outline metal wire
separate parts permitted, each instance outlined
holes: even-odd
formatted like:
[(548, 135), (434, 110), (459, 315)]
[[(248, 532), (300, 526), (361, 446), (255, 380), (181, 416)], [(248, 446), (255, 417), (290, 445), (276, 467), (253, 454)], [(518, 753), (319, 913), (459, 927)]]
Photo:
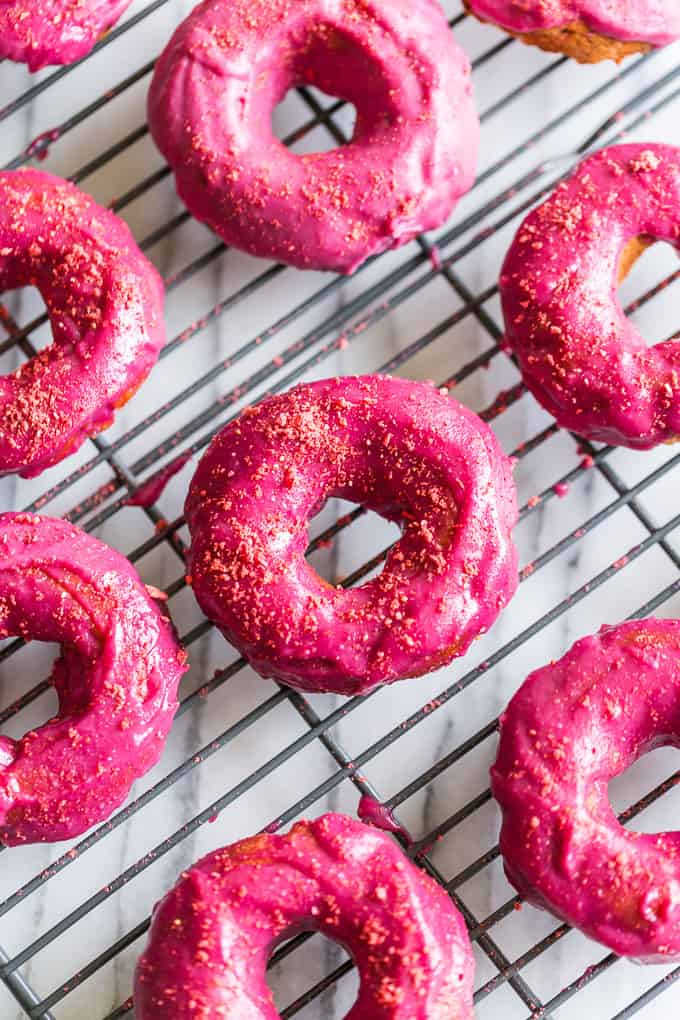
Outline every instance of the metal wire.
[[(435, 241), (424, 237), (401, 260), (368, 263), (350, 281), (334, 277), (292, 303), (267, 327), (217, 360), (209, 370), (111, 439), (93, 439), (91, 455), (75, 468), (65, 461), (61, 480), (25, 504), (27, 509), (48, 512), (86, 482), (89, 490), (63, 516), (93, 532), (116, 518), (139, 487), (158, 473), (160, 460), (203, 450), (215, 433), (247, 403), (285, 389), (349, 347), (360, 356), (367, 333), (438, 279), (450, 289), (452, 313), (411, 340), (375, 370), (407, 373), (417, 357), (462, 323), (474, 324), (485, 339), (484, 348), (462, 366), (442, 372), (441, 386), (460, 386), (503, 361), (502, 334), (492, 312), (497, 286), (471, 287), (462, 271), (466, 257), (511, 225), (586, 153), (650, 122), (674, 105), (680, 110), (680, 68), (656, 71), (656, 53), (629, 60), (615, 77), (587, 77), (576, 99), (481, 172), (467, 208)], [(455, 679), (360, 752), (350, 756), (333, 730), (377, 694), (351, 699), (320, 715), (310, 699), (282, 687), (191, 754), (0, 902), (0, 919), (11, 919), (33, 896), (122, 827), (129, 826), (169, 790), (286, 704), (304, 725), (301, 734), (201, 810), (14, 954), (0, 948), (0, 977), (28, 1018), (50, 1020), (72, 992), (130, 950), (136, 951), (150, 921), (145, 917), (55, 987), (38, 994), (24, 972), (40, 953), (198, 831), (305, 750), (319, 743), (332, 763), (332, 770), (272, 820), (272, 827), (284, 826), (346, 782), (397, 809), (493, 740), (498, 719), (491, 719), (387, 799), (363, 771), (408, 734), (503, 664), (524, 645), (651, 551), (658, 550), (676, 573), (680, 558), (672, 539), (680, 514), (659, 525), (647, 507), (644, 496), (680, 467), (680, 454), (668, 458), (631, 484), (621, 472), (611, 447), (597, 448), (573, 436), (573, 466), (523, 503), (520, 520), (537, 519), (563, 487), (597, 476), (610, 499), (521, 569), (522, 584), (565, 554), (577, 555), (583, 541), (621, 512), (629, 513), (642, 534), (626, 551), (491, 651), (486, 660), (470, 668), (463, 662)], [(466, 919), (473, 940), (494, 973), (475, 990), (479, 1004), (506, 986), (529, 1017), (548, 1017), (619, 963), (612, 953), (603, 955), (576, 978), (543, 1000), (534, 987), (532, 966), (569, 932), (562, 924), (514, 958), (508, 956), (496, 934), (521, 904), (512, 894), (484, 918), (476, 915), (464, 893), (465, 885), (495, 864), (500, 852), (493, 844), (448, 880), (435, 862), (432, 848), (488, 805), (492, 794), (485, 788), (404, 849), (446, 888)], [(49, 154), (50, 148), (148, 77), (155, 63), (151, 59), (18, 153), (5, 166), (12, 169)], [(269, 265), (212, 305), (169, 341), (161, 357), (168, 360), (218, 320), (259, 296), (288, 269)], [(149, 537), (128, 555), (133, 562), (164, 549), (178, 576), (165, 587), (171, 599), (185, 592), (183, 518), (166, 521), (161, 504), (142, 508), (150, 527)], [(315, 130), (325, 130), (336, 144), (345, 141), (339, 100), (326, 105), (307, 88), (297, 90), (307, 114), (287, 142), (294, 145)], [(546, 57), (519, 87), (492, 101), (481, 113), (483, 126), (510, 110), (518, 98), (549, 84), (567, 61)], [(88, 179), (147, 137), (148, 127), (141, 123), (72, 173), (72, 179), (87, 188)], [(190, 715), (247, 667), (243, 659), (235, 658), (183, 698), (178, 718)], [(5, 312), (0, 321), (6, 333), (0, 351), (30, 357), (36, 351), (34, 334), (47, 320), (42, 314), (21, 327)], [(165, 279), (169, 292), (190, 288), (199, 275), (226, 253), (225, 245), (215, 242)], [(8, 121), (76, 69), (66, 67), (49, 74), (0, 109), (0, 122)], [(353, 969), (346, 960), (282, 1009), (282, 1017), (294, 1017)], [(134, 183), (111, 204), (120, 213), (164, 183), (170, 172), (162, 166)], [(636, 1015), (672, 986), (680, 974), (677, 967), (610, 1018), (620, 1020)], [(167, 0), (154, 0), (123, 22), (99, 44), (90, 60), (165, 7)], [(515, 382), (482, 411), (482, 417), (497, 424), (527, 397), (522, 382)], [(562, 152), (561, 137), (598, 103), (605, 112), (596, 128), (569, 152)], [(473, 61), (475, 78), (489, 74), (517, 43), (502, 38)], [(148, 252), (190, 223), (182, 209), (139, 241)], [(521, 462), (557, 437), (557, 427), (548, 423), (517, 445), (513, 455)], [(328, 526), (309, 546), (313, 553), (360, 521), (365, 512), (359, 507)], [(0, 724), (14, 719), (49, 689), (46, 681), (36, 684), (0, 711)], [(668, 793), (680, 778), (677, 772), (619, 815), (626, 823)], [(680, 590), (680, 579), (665, 584), (632, 615), (644, 616), (664, 607)], [(679, 282), (678, 270), (642, 293), (626, 310), (632, 315)], [(347, 587), (358, 583), (381, 565), (388, 550), (383, 549), (341, 581)], [(182, 636), (191, 654), (212, 631), (208, 622), (198, 622)], [(177, 409), (201, 406), (159, 440), (158, 429)], [(558, 157), (530, 166), (526, 156), (550, 140)], [(274, 967), (314, 936), (304, 934), (278, 950), (271, 963)], [(274, 354), (254, 371), (235, 375), (254, 355), (270, 348)], [(22, 648), (18, 639), (0, 647), (0, 663), (6, 662)], [(131, 1015), (130, 998), (107, 1012), (104, 1020)], [(289, 343), (288, 335), (321, 311), (321, 320)], [(451, 24), (464, 30), (465, 15), (459, 13)], [(222, 378), (237, 379), (222, 390)]]

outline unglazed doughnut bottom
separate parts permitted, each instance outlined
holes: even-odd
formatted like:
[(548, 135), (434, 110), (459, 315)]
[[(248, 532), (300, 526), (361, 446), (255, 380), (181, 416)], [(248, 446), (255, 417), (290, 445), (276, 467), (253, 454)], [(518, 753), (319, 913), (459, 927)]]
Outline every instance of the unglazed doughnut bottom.
[[(300, 689), (354, 695), (440, 667), (465, 652), (473, 640), (486, 631), (515, 592), (517, 558), (510, 534), (518, 516), (511, 464), (488, 427), (475, 414), (430, 385), (381, 376), (336, 378), (298, 387), (247, 410), (214, 439), (195, 473), (185, 507), (192, 540), (189, 568), (194, 593), (204, 611), (258, 672)], [(309, 520), (334, 496), (358, 503), (401, 525), (403, 537), (389, 550), (382, 573), (356, 588), (331, 587), (305, 561)]]
[(649, 43), (616, 39), (593, 31), (580, 19), (565, 26), (523, 33), (507, 31), (508, 33), (526, 44), (535, 46), (545, 51), (561, 53), (582, 64), (592, 64), (607, 60), (612, 60), (618, 63), (632, 54), (648, 52), (652, 47)]
[(517, 34), (519, 38), (527, 44), (536, 46), (546, 52), (559, 52), (583, 64), (597, 63), (604, 60), (612, 60), (618, 63), (634, 53), (648, 52), (652, 47), (648, 44), (642, 42), (618, 40), (592, 31), (580, 20), (567, 26), (528, 33)]
[(529, 675), (502, 716), (498, 755), (491, 772), (492, 790), (504, 813), (500, 844), (507, 876), (522, 896), (609, 947), (615, 953), (646, 963), (668, 963), (680, 961), (680, 830), (651, 834), (631, 831), (620, 825), (608, 798), (608, 783), (647, 752), (662, 746), (680, 747), (680, 620), (650, 619), (604, 628), (597, 635), (579, 640), (563, 658)]
[(148, 944), (136, 970), (134, 1000), (136, 1020), (281, 1020), (265, 977), (266, 964), (276, 946), (305, 930), (317, 930), (350, 951), (360, 975), (359, 996), (345, 1020), (471, 1020), (474, 959), (464, 921), (443, 889), (413, 865), (389, 836), (343, 815), (328, 814), (314, 821), (299, 821), (288, 835), (259, 835), (212, 853), (187, 871), (155, 909)]

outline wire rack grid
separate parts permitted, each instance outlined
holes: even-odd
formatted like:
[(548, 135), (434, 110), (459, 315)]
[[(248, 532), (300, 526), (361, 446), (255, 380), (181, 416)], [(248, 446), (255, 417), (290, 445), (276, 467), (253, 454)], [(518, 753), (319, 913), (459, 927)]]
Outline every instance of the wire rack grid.
[[(503, 351), (496, 283), (500, 261), (520, 218), (586, 152), (624, 137), (676, 141), (680, 99), (677, 47), (628, 60), (622, 67), (587, 68), (528, 49), (465, 16), (456, 0), (444, 4), (452, 26), (471, 56), (483, 128), (481, 169), (475, 187), (441, 231), (369, 263), (350, 279), (301, 273), (230, 252), (181, 208), (144, 124), (144, 96), (159, 47), (191, 5), (174, 0), (138, 1), (88, 58), (75, 66), (30, 77), (19, 67), (0, 65), (3, 164), (9, 169), (44, 160), (46, 168), (74, 180), (125, 217), (167, 281), (170, 339), (150, 380), (108, 433), (38, 480), (0, 482), (2, 508), (29, 508), (75, 521), (130, 556), (148, 583), (164, 588), (192, 661), (176, 724), (163, 760), (110, 820), (71, 844), (4, 850), (0, 880), (0, 1016), (46, 1020), (113, 1020), (132, 1015), (131, 976), (155, 900), (199, 854), (264, 827), (284, 827), (299, 816), (333, 808), (355, 813), (359, 795), (371, 794), (394, 808), (413, 838), (406, 851), (447, 889), (469, 925), (477, 959), (476, 1003), (479, 1018), (666, 1018), (680, 1012), (680, 968), (635, 968), (521, 902), (504, 880), (497, 847), (498, 816), (487, 787), (499, 712), (526, 673), (604, 621), (680, 611), (680, 516), (677, 512), (678, 459), (673, 447), (640, 455), (589, 444), (559, 430), (526, 393), (512, 361)], [(462, 660), (436, 674), (361, 698), (304, 697), (257, 677), (201, 616), (183, 578), (187, 536), (180, 508), (193, 465), (187, 464), (150, 507), (130, 506), (131, 494), (181, 454), (199, 454), (223, 424), (251, 402), (303, 379), (360, 371), (390, 372), (434, 380), (483, 415), (515, 458), (522, 512), (516, 535), (522, 561), (520, 592), (494, 629)], [(271, 962), (271, 980), (283, 1017), (341, 1017), (357, 991), (353, 964), (338, 946), (305, 934), (280, 948)], [(374, 515), (332, 501), (315, 522), (309, 558), (331, 581), (353, 586), (379, 570), (394, 533)], [(55, 702), (47, 676), (52, 649), (7, 640), (0, 645), (0, 724), (16, 737), (52, 714)], [(678, 773), (667, 749), (648, 756), (612, 786), (611, 797), (624, 822), (649, 831), (668, 826)], [(678, 270), (671, 251), (657, 245), (622, 287), (622, 298), (651, 341), (676, 334)], [(275, 117), (281, 136), (299, 152), (340, 145), (352, 130), (352, 110), (303, 86), (287, 98)], [(9, 371), (50, 340), (43, 308), (32, 291), (8, 294), (0, 316), (0, 371)]]

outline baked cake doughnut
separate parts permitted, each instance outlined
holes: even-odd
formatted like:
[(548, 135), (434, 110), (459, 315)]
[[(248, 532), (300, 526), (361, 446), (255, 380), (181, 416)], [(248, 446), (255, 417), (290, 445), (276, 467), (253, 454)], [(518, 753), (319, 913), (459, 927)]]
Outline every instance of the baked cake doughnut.
[(668, 145), (645, 143), (608, 147), (583, 162), (570, 178), (524, 220), (505, 259), (499, 281), (507, 344), (516, 355), (526, 386), (560, 425), (592, 440), (644, 450), (680, 438), (680, 342), (674, 338), (650, 347), (626, 316), (616, 294), (619, 282), (645, 247), (656, 241), (665, 241), (680, 250), (680, 149)]
[(16, 471), (25, 477), (36, 475), (78, 449), (87, 437), (94, 435), (111, 425), (115, 411), (131, 398), (153, 368), (166, 337), (163, 316), (163, 284), (155, 269), (139, 250), (126, 224), (70, 183), (35, 169), (0, 172), (0, 292), (31, 285), (37, 287), (46, 305), (54, 341), (10, 376), (0, 377), (0, 475)]
[[(247, 410), (214, 439), (193, 477), (185, 512), (192, 539), (188, 573), (201, 608), (259, 672), (303, 690), (354, 694), (438, 668), (461, 654), (492, 624), (517, 587), (517, 558), (510, 534), (518, 515), (511, 466), (488, 426), (472, 412), (427, 384), (371, 375), (305, 384)], [(402, 525), (403, 537), (389, 552), (382, 573), (356, 589), (335, 588), (323, 581), (305, 560), (310, 520), (332, 495), (357, 502)]]
[[(469, 62), (455, 41), (437, 0), (296, 0), (204, 0), (178, 29), (157, 64), (149, 95), (149, 125), (156, 143), (174, 171), (178, 193), (193, 215), (238, 249), (303, 268), (351, 273), (370, 256), (406, 243), (422, 231), (440, 226), (473, 182), (477, 158), (479, 126), (472, 98)], [(302, 83), (354, 103), (358, 116), (352, 142), (333, 151), (300, 156), (292, 153), (272, 134), (272, 111), (291, 88)]]
[(155, 909), (148, 944), (136, 970), (134, 998), (136, 1020), (214, 1020), (281, 1020), (265, 977), (265, 967), (276, 946), (304, 930), (316, 930), (344, 946), (351, 953), (360, 975), (360, 993), (346, 1020), (473, 1020), (472, 993), (474, 959), (463, 919), (444, 890), (407, 859), (391, 837), (345, 816), (330, 813), (315, 821), (299, 821), (287, 835), (259, 835), (210, 854), (185, 873)]
[(0, 737), (0, 840), (7, 845), (68, 840), (107, 818), (126, 797), (133, 782), (157, 763), (177, 709), (176, 692), (187, 662), (170, 623), (126, 559), (97, 540), (64, 521), (18, 513), (0, 514), (0, 639), (12, 636), (61, 644), (61, 654), (50, 677), (59, 697), (59, 715), (17, 740)]
[(680, 621), (652, 619), (603, 628), (597, 636), (579, 640), (561, 660), (531, 674), (502, 715), (499, 753), (492, 771), (492, 790), (504, 813), (500, 844), (507, 876), (523, 897), (576, 927), (619, 954), (646, 963), (668, 963), (680, 960), (680, 831), (650, 834), (628, 831), (619, 823), (608, 799), (608, 783), (649, 750), (664, 745), (680, 746)]
[(494, 24), (527, 43), (551, 52), (560, 52), (582, 63), (593, 63), (609, 59), (619, 62), (630, 54), (668, 45), (680, 37), (680, 6), (676, 0), (464, 0), (467, 7), (479, 20)]

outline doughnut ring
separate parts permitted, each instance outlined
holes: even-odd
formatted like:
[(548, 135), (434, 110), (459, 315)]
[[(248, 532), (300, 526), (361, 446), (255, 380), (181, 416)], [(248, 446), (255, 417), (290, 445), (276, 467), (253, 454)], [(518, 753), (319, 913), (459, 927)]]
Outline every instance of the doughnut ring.
[(616, 295), (617, 287), (643, 249), (656, 241), (666, 241), (680, 251), (680, 149), (662, 144), (633, 144), (606, 148), (582, 163), (571, 178), (525, 219), (505, 259), (500, 282), (506, 341), (517, 357), (526, 386), (560, 425), (592, 440), (645, 450), (680, 438), (680, 341), (671, 339), (649, 347), (625, 314)]
[(159, 759), (177, 708), (176, 692), (187, 661), (168, 618), (162, 613), (128, 561), (107, 546), (64, 521), (22, 513), (0, 514), (0, 639), (12, 636), (61, 644), (61, 654), (50, 677), (59, 697), (59, 715), (17, 741), (0, 736), (0, 839), (7, 845), (68, 840), (107, 818), (126, 797), (134, 780), (146, 773)]
[[(510, 534), (518, 515), (511, 466), (489, 428), (475, 414), (427, 384), (377, 375), (324, 381), (301, 386), (249, 409), (216, 437), (197, 468), (185, 506), (192, 539), (189, 570), (195, 595), (204, 612), (260, 673), (303, 690), (355, 694), (440, 667), (465, 652), (472, 641), (485, 631), (514, 594), (517, 583), (517, 558)], [(331, 587), (305, 561), (309, 521), (332, 495), (356, 502), (403, 526), (403, 537), (388, 553), (383, 573), (357, 588)]]
[(55, 341), (9, 376), (0, 377), (0, 475), (18, 471), (24, 478), (36, 475), (78, 449), (88, 436), (92, 436), (111, 425), (115, 411), (131, 398), (153, 368), (165, 339), (163, 315), (163, 284), (156, 271), (139, 250), (126, 224), (63, 179), (32, 169), (0, 173), (0, 292), (29, 285), (37, 287), (46, 305)]
[(502, 718), (499, 752), (492, 770), (492, 790), (504, 813), (500, 845), (507, 877), (525, 899), (559, 917), (619, 954), (646, 963), (668, 963), (680, 960), (680, 832), (638, 833), (623, 828), (614, 814), (607, 793), (608, 783), (646, 752), (663, 745), (680, 746), (680, 620), (649, 619), (603, 628), (598, 635), (579, 640), (561, 660), (533, 673), (515, 695)]
[[(406, 243), (421, 232), (441, 225), (473, 182), (477, 159), (479, 125), (472, 98), (469, 61), (455, 41), (437, 0), (296, 0), (203, 0), (177, 30), (157, 64), (150, 91), (148, 116), (151, 133), (174, 172), (178, 193), (194, 217), (210, 226), (228, 245), (302, 268), (352, 273), (368, 257)], [(272, 111), (293, 86), (307, 84), (354, 104), (358, 114), (352, 141), (330, 152), (294, 155), (274, 136), (271, 126)]]
[(163, 1014), (178, 1020), (280, 1020), (265, 978), (266, 964), (276, 946), (304, 930), (317, 930), (349, 950), (360, 974), (360, 993), (346, 1020), (472, 1020), (472, 990), (474, 959), (463, 919), (443, 889), (408, 860), (390, 837), (343, 815), (328, 814), (312, 822), (301, 821), (286, 835), (259, 835), (214, 852), (189, 869), (155, 909), (148, 944), (137, 966), (134, 996), (137, 1020), (155, 1020)]

